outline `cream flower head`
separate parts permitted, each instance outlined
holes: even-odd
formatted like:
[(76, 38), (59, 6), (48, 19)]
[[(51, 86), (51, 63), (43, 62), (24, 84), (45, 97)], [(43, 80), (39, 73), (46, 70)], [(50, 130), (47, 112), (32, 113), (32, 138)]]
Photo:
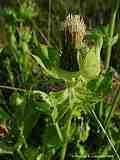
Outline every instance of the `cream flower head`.
[(82, 42), (86, 31), (86, 26), (82, 17), (78, 15), (72, 15), (70, 14), (65, 18), (64, 23), (64, 27), (65, 39), (65, 43), (72, 45), (73, 48), (80, 48)]

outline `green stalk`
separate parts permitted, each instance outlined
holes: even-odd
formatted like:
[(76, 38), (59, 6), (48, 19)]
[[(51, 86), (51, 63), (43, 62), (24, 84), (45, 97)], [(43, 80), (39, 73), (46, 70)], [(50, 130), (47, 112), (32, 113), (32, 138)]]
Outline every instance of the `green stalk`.
[(116, 4), (116, 7), (113, 13), (111, 20), (110, 33), (109, 37), (110, 36), (109, 38), (107, 50), (105, 62), (105, 70), (107, 70), (109, 68), (111, 56), (112, 46), (111, 42), (112, 44), (112, 40), (114, 33), (115, 25), (116, 17), (119, 6), (119, 0), (118, 0)]
[(0, 85), (0, 88), (5, 89), (14, 90), (15, 91), (26, 92), (26, 89), (13, 87), (11, 86)]
[(17, 150), (18, 155), (20, 156), (21, 160), (25, 160), (25, 158), (23, 154), (20, 150)]
[(64, 160), (65, 158), (66, 153), (67, 149), (68, 142), (70, 138), (71, 128), (72, 113), (72, 109), (71, 102), (72, 104), (72, 99), (74, 96), (71, 86), (72, 83), (69, 84), (68, 82), (69, 94), (69, 104), (71, 107), (70, 114), (67, 127), (66, 132), (65, 138), (65, 142), (62, 150), (60, 160)]
[(62, 152), (60, 159), (60, 160), (64, 160), (65, 158), (65, 156), (67, 148), (67, 142), (66, 142), (63, 147)]
[(113, 102), (111, 110), (109, 113), (108, 118), (105, 125), (105, 129), (107, 129), (108, 126), (113, 115), (115, 110), (116, 110), (116, 106), (117, 107), (120, 100), (120, 86), (116, 93), (114, 97), (113, 98)]
[[(103, 104), (104, 106), (103, 101), (104, 100), (101, 100), (100, 105), (99, 111), (99, 115), (100, 119), (102, 118), (103, 108)], [(101, 96), (103, 97), (102, 93)]]
[(71, 125), (72, 113), (71, 114), (71, 115), (69, 119), (68, 126), (66, 132), (66, 139), (62, 150), (60, 160), (64, 160), (65, 158), (66, 153), (67, 149), (68, 142), (70, 135), (69, 137), (70, 133)]
[(56, 122), (55, 125), (59, 138), (62, 143), (63, 141), (63, 137), (61, 131), (59, 127), (58, 122)]

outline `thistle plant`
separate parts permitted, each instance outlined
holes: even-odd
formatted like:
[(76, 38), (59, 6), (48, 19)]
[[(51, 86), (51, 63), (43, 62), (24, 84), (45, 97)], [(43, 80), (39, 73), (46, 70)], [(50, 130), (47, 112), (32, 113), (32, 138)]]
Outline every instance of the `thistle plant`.
[[(2, 106), (0, 110), (2, 114), (2, 119), (10, 119), (13, 124), (10, 130), (9, 138), (13, 137), (15, 140), (9, 144), (4, 141), (0, 144), (0, 154), (11, 154), (15, 159), (30, 160), (36, 160), (40, 159), (45, 160), (61, 159), (59, 160), (72, 159), (80, 159), (79, 156), (88, 157), (91, 153), (85, 142), (88, 140), (91, 130), (96, 130), (96, 132), (101, 134), (101, 130), (105, 134), (115, 153), (118, 157), (116, 150), (100, 121), (99, 118), (104, 117), (103, 109), (104, 99), (104, 90), (101, 91), (101, 86), (104, 85), (104, 88), (110, 88), (111, 74), (107, 72), (109, 79), (106, 75), (100, 74), (100, 54), (103, 43), (103, 36), (97, 32), (88, 32), (82, 16), (69, 14), (64, 21), (64, 25), (62, 43), (62, 55), (59, 54), (59, 50), (40, 43), (37, 36), (37, 31), (33, 28), (31, 20), (34, 16), (32, 6), (27, 8), (27, 4), (22, 5), (18, 13), (12, 12), (12, 16), (15, 22), (8, 25), (10, 39), (10, 43), (8, 47), (11, 49), (13, 56), (18, 65), (19, 70), (19, 75), (22, 81), (19, 81), (19, 85), (9, 78), (13, 82), (12, 86), (1, 86), (1, 94), (0, 105)], [(51, 90), (44, 91), (38, 87), (42, 87), (39, 84), (40, 79), (35, 77), (33, 71), (37, 68), (37, 74), (41, 73), (47, 80), (49, 84), (51, 78), (54, 84), (57, 80), (60, 83), (62, 79), (64, 87), (57, 89), (50, 85)], [(36, 124), (40, 126), (38, 131), (40, 136), (36, 140), (41, 142), (34, 145), (31, 139), (32, 130)], [(8, 103), (1, 103), (1, 99), (3, 99), (3, 95), (2, 93), (5, 88), (14, 91), (8, 97)], [(4, 114), (5, 110), (3, 109), (8, 105), (10, 109), (10, 117)], [(7, 67), (9, 74), (12, 74), (11, 63)], [(92, 120), (95, 118), (100, 127), (95, 127), (97, 126), (94, 120)], [(73, 146), (73, 150), (69, 152), (69, 147)], [(11, 16), (7, 11), (7, 17), (10, 18)], [(100, 142), (103, 137), (100, 134)], [(28, 65), (32, 63), (32, 68)], [(96, 114), (97, 107), (99, 112)], [(15, 78), (14, 73), (12, 78)], [(36, 88), (33, 87), (35, 83)], [(116, 100), (114, 105), (116, 107)], [(41, 123), (43, 119), (44, 124)], [(31, 23), (29, 28), (29, 22)], [(92, 41), (92, 45), (89, 45)], [(110, 82), (108, 83), (108, 78)], [(28, 88), (26, 85), (28, 83)]]
[[(88, 121), (83, 119), (86, 119), (81, 113), (83, 112), (85, 115), (90, 110), (91, 106), (94, 108), (96, 104), (100, 102), (100, 97), (91, 91), (87, 86), (90, 79), (94, 79), (99, 75), (100, 69), (100, 50), (103, 44), (95, 43), (94, 42), (94, 46), (90, 47), (85, 43), (84, 38), (86, 34), (86, 25), (85, 25), (82, 17), (78, 15), (68, 15), (65, 19), (64, 23), (63, 40), (63, 44), (62, 55), (57, 58), (61, 60), (55, 61), (58, 63), (53, 63), (56, 57), (49, 66), (44, 64), (38, 56), (34, 55), (33, 56), (47, 74), (58, 79), (62, 79), (65, 80), (66, 88), (65, 90), (56, 93), (51, 93), (47, 96), (51, 99), (52, 96), (52, 104), (49, 105), (54, 109), (51, 110), (52, 124), (53, 128), (55, 128), (56, 132), (58, 138), (58, 142), (60, 145), (61, 152), (58, 154), (61, 160), (65, 160), (68, 144), (73, 141), (75, 136), (77, 137), (76, 144), (81, 142), (85, 142), (88, 138), (90, 129)], [(45, 56), (47, 54), (49, 62), (49, 55), (52, 54), (49, 47), (41, 46), (42, 52)], [(59, 94), (59, 97), (63, 96), (65, 100), (59, 101), (61, 100), (56, 101), (57, 97), (58, 99), (57, 94)], [(77, 121), (79, 121), (79, 118), (81, 122), (77, 125)], [(46, 138), (50, 136), (46, 133)], [(47, 143), (50, 145), (52, 142)], [(39, 110), (41, 108), (36, 108)], [(80, 132), (80, 127), (82, 129)], [(47, 146), (44, 147), (47, 148)], [(48, 138), (47, 139), (49, 142)], [(54, 145), (56, 144), (51, 144)], [(81, 153), (76, 153), (79, 154)], [(51, 100), (50, 101), (51, 104)]]

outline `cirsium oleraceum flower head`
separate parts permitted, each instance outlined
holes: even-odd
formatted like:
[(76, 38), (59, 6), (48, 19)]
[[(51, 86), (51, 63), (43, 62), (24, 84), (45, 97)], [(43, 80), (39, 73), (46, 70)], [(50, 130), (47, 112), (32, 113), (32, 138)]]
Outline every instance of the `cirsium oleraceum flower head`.
[(65, 18), (64, 23), (64, 29), (65, 39), (65, 43), (67, 43), (67, 45), (71, 45), (74, 48), (78, 48), (76, 49), (80, 48), (82, 42), (86, 31), (86, 26), (83, 19), (80, 15), (72, 15), (70, 14)]

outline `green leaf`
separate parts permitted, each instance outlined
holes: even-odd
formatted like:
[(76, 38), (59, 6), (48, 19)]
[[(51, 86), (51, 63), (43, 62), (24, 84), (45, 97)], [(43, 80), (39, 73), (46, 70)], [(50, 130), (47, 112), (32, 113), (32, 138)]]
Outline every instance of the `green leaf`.
[(0, 8), (0, 16), (4, 17), (7, 23), (7, 24), (14, 25), (16, 23), (17, 17), (15, 10), (12, 8), (8, 7), (6, 8)]
[(25, 26), (21, 26), (19, 29), (19, 33), (20, 41), (22, 41), (26, 42), (26, 43), (30, 41), (32, 34), (30, 31), (30, 28)]
[(38, 148), (30, 147), (24, 150), (25, 159), (26, 158), (28, 160), (35, 160), (35, 159), (39, 153), (39, 149)]
[(116, 44), (118, 40), (119, 37), (118, 32), (112, 39), (112, 46)]
[(58, 63), (59, 59), (58, 50), (54, 48), (48, 47), (48, 53), (49, 61), (50, 65), (56, 65)]
[(43, 143), (44, 145), (49, 148), (50, 146), (50, 148), (53, 147), (58, 146), (60, 143), (60, 141), (56, 130), (54, 126), (50, 126), (46, 128), (45, 129), (42, 137)]
[(9, 98), (10, 106), (15, 114), (15, 116), (18, 118), (16, 119), (22, 120), (24, 116), (24, 111), (26, 104), (26, 99), (25, 95), (19, 94), (21, 93), (14, 91), (16, 92), (13, 92)]
[(52, 74), (54, 78), (55, 77), (57, 79), (63, 79), (68, 81), (73, 79), (71, 78), (76, 78), (80, 76), (80, 71), (76, 72), (74, 72), (66, 71), (62, 69), (58, 66), (54, 66), (56, 67), (51, 67), (51, 74), (52, 72), (51, 76)]
[(105, 74), (101, 74), (99, 81), (100, 79), (100, 83), (98, 80), (98, 84), (97, 89), (98, 91), (104, 93), (102, 94), (107, 95), (111, 93), (112, 91), (112, 68), (109, 68)]
[(43, 68), (46, 73), (48, 72), (48, 71), (41, 59), (41, 58), (37, 56), (32, 54), (32, 56), (42, 68), (42, 70)]
[(10, 97), (10, 104), (14, 107), (16, 108), (17, 107), (21, 106), (25, 101), (25, 100), (24, 96), (20, 95), (19, 93), (15, 91), (15, 93), (14, 91)]
[(36, 110), (42, 113), (47, 114), (49, 115), (50, 113), (50, 107), (47, 103), (43, 102), (39, 102), (37, 103), (36, 101), (35, 106), (36, 104), (35, 108)]
[(34, 96), (35, 94), (41, 96), (38, 98), (40, 98), (44, 101), (50, 105), (51, 105), (51, 104), (50, 100), (49, 95), (44, 92), (38, 90), (34, 91), (33, 92)]
[(88, 38), (93, 39), (98, 39), (100, 37), (104, 37), (109, 36), (110, 27), (108, 26), (101, 26), (103, 27), (98, 27), (96, 28), (92, 31), (87, 32), (87, 34)]
[(32, 39), (33, 45), (34, 43), (37, 47), (38, 45), (37, 33), (34, 31), (32, 31)]
[(73, 77), (78, 77), (80, 74), (80, 72), (72, 72), (66, 71), (60, 68), (58, 63), (58, 66), (54, 66), (49, 69), (51, 70), (47, 69), (47, 68), (44, 64), (40, 57), (36, 56), (37, 55), (32, 55), (32, 56), (42, 68), (45, 73), (57, 79), (71, 80)]
[(2, 52), (4, 48), (0, 48), (0, 54)]
[(80, 134), (80, 141), (84, 143), (87, 139), (89, 135), (90, 128), (88, 124), (89, 123), (85, 123), (81, 129)]
[[(31, 55), (34, 55), (40, 58), (40, 60), (37, 59), (38, 64), (41, 65), (40, 61), (45, 65), (43, 66), (48, 66), (49, 62), (48, 53), (48, 48), (44, 45), (41, 44), (39, 47), (35, 48), (33, 48), (32, 52), (33, 54)], [(35, 57), (34, 56), (34, 58), (35, 58)]]
[(45, 58), (49, 60), (48, 50), (48, 46), (44, 45), (45, 44), (40, 44), (41, 53)]
[(68, 93), (69, 95), (68, 90), (69, 89), (64, 89), (66, 90), (57, 91), (59, 92), (54, 92), (50, 93), (50, 95), (53, 99), (54, 97), (54, 101), (56, 105), (60, 105), (65, 101), (68, 99)]
[(58, 61), (58, 56), (59, 58), (57, 49), (49, 47), (48, 46), (43, 44), (39, 44), (39, 46), (37, 48), (33, 49), (33, 51), (36, 55), (40, 57), (45, 66), (48, 67), (49, 66), (50, 68), (51, 64), (53, 67)]
[(3, 120), (5, 119), (9, 119), (9, 116), (7, 112), (1, 107), (0, 108), (0, 119), (4, 119)]

